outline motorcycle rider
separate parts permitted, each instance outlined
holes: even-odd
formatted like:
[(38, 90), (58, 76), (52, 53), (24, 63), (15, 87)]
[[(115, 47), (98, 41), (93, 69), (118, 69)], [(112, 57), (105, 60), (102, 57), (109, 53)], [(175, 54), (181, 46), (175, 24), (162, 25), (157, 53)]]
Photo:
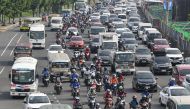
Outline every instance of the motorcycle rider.
[(133, 109), (137, 109), (138, 108), (138, 104), (137, 97), (135, 94), (132, 98), (132, 100), (129, 104), (130, 107), (128, 108)]
[(112, 86), (116, 84), (117, 85), (118, 84), (118, 80), (116, 74), (112, 74), (114, 75), (112, 76), (110, 82), (112, 88), (114, 87)]
[(109, 76), (107, 75), (105, 75), (103, 79), (104, 87), (105, 92), (107, 89), (110, 89), (110, 85)]
[(79, 97), (75, 97), (75, 99), (73, 105), (73, 109), (80, 109), (78, 108), (83, 106), (82, 105), (80, 102), (80, 98)]
[(92, 60), (94, 64), (96, 62), (98, 58), (97, 54), (95, 54)]
[(100, 64), (100, 66), (102, 61), (101, 58), (99, 57), (96, 62), (96, 66)]
[(74, 80), (70, 85), (71, 88), (80, 88), (80, 81), (79, 83), (77, 78), (74, 79)]
[(85, 72), (87, 67), (85, 63), (85, 60), (83, 60), (83, 61), (80, 67), (81, 67), (81, 75), (82, 79), (84, 76), (84, 72)]
[(145, 95), (143, 95), (139, 102), (139, 104), (142, 108), (143, 107), (143, 103), (147, 102), (146, 98), (148, 97)]
[(102, 76), (100, 72), (98, 70), (96, 73), (95, 79), (98, 80), (98, 79), (102, 80)]
[(144, 94), (146, 97), (150, 96), (150, 93), (149, 93), (147, 88), (146, 87), (144, 91), (143, 89), (142, 97)]
[(96, 96), (96, 90), (95, 89), (91, 87), (88, 92), (87, 95), (88, 99), (88, 101), (91, 96)]
[[(104, 98), (106, 105), (108, 101), (112, 99), (113, 99), (113, 97), (112, 93), (110, 89), (107, 89), (107, 90), (104, 95)], [(112, 104), (113, 104), (113, 103), (112, 102)]]
[(121, 72), (117, 72), (118, 76), (118, 82), (123, 82), (124, 81), (124, 77)]
[(75, 79), (79, 79), (79, 76), (75, 69), (72, 69), (71, 71), (70, 80), (72, 85), (73, 80)]
[(62, 82), (61, 84), (60, 80), (56, 80), (56, 82), (54, 86), (54, 90), (57, 90), (55, 89), (59, 86), (61, 86), (61, 91), (62, 89)]
[(50, 74), (49, 76), (49, 72), (47, 68), (44, 68), (42, 72), (42, 77), (43, 75), (42, 80), (43, 82), (45, 78), (49, 78)]
[(95, 71), (96, 69), (95, 65), (92, 63), (90, 67), (90, 71)]
[(117, 94), (119, 98), (120, 97), (121, 98), (126, 96), (126, 92), (125, 92), (123, 87), (121, 86), (119, 86)]
[(90, 57), (90, 48), (87, 46), (86, 45), (85, 52), (85, 56), (87, 60), (87, 54), (89, 54), (89, 59)]
[(171, 86), (175, 86), (176, 84), (175, 78), (171, 77), (173, 78), (170, 78), (168, 85), (170, 87)]

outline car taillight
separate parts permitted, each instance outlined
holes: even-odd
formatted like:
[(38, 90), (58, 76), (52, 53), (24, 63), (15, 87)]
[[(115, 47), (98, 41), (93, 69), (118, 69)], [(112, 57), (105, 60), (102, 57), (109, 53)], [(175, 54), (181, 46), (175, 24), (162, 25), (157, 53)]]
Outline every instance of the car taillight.
[(11, 82), (11, 87), (16, 87), (16, 84), (12, 83)]

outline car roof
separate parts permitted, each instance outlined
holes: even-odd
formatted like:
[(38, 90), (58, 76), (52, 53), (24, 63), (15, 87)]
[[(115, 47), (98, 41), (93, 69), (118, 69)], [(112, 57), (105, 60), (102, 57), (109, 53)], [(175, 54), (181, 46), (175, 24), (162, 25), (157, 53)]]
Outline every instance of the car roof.
[(170, 96), (169, 98), (171, 99), (176, 103), (180, 105), (184, 104), (185, 106), (185, 104), (189, 105), (190, 103), (190, 96)]
[(147, 73), (152, 74), (152, 72), (148, 70), (143, 70), (145, 71), (136, 71), (136, 74), (140, 74)]
[(165, 48), (166, 52), (168, 50), (180, 50), (177, 48)]
[(29, 96), (48, 96), (44, 93), (38, 92), (33, 93), (29, 94)]
[(176, 67), (178, 70), (189, 69), (190, 69), (190, 64), (178, 64), (180, 65), (176, 65)]
[(153, 58), (160, 59), (167, 59), (165, 58), (169, 59), (167, 56), (156, 56)]
[(158, 38), (154, 39), (154, 41), (167, 41), (167, 39), (161, 38)]
[(187, 89), (181, 86), (175, 85), (176, 86), (172, 86), (168, 87), (168, 86), (164, 88), (175, 89)]

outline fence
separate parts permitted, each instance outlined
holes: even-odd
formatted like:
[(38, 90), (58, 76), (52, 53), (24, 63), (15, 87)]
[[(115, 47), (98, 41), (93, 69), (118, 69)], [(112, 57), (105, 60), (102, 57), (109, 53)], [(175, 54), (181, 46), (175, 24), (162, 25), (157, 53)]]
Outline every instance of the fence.
[(172, 28), (168, 25), (167, 25), (159, 19), (157, 18), (156, 18), (150, 14), (151, 13), (145, 10), (145, 13), (144, 13), (147, 18), (149, 22), (153, 24), (153, 28), (154, 27), (161, 31), (163, 35), (163, 37), (164, 37), (170, 41), (171, 45), (171, 47), (175, 47), (179, 48), (183, 53), (184, 51), (184, 56), (186, 56), (190, 55), (190, 40), (185, 40), (183, 34), (179, 32), (178, 32), (174, 29)]

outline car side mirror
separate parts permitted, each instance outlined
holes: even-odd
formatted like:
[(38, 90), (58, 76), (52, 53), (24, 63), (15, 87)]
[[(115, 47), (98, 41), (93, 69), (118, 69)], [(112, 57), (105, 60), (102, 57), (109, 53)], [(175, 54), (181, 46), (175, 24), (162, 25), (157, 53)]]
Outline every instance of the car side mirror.
[(45, 37), (47, 37), (47, 34), (45, 34)]
[(156, 77), (155, 77), (156, 80), (160, 78)]

